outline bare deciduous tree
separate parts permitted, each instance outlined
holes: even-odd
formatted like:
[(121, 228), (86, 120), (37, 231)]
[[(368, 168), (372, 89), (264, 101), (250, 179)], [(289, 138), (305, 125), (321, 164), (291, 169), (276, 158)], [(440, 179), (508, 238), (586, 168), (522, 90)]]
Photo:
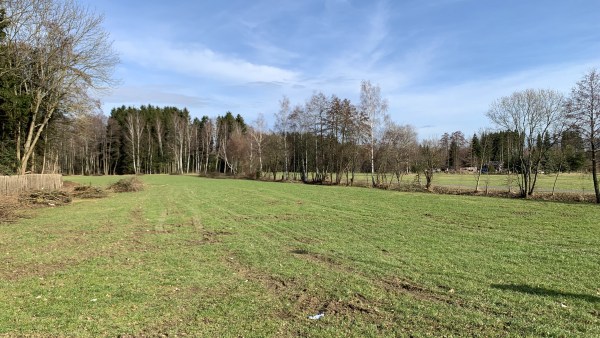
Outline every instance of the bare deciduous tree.
[(402, 180), (402, 176), (409, 170), (411, 160), (414, 156), (418, 144), (417, 139), (417, 133), (414, 127), (410, 125), (400, 125), (390, 120), (386, 121), (386, 128), (383, 134), (383, 143), (387, 146), (386, 157), (384, 160), (389, 162), (392, 171), (398, 183)]
[(568, 109), (568, 114), (571, 121), (577, 128), (585, 140), (589, 149), (589, 154), (592, 166), (592, 175), (596, 200), (596, 203), (600, 203), (600, 191), (597, 173), (597, 154), (599, 146), (600, 128), (600, 73), (595, 69), (585, 74), (572, 90), (570, 98), (567, 105)]
[(423, 141), (420, 147), (420, 159), (419, 164), (420, 170), (424, 172), (426, 180), (426, 184), (425, 188), (428, 190), (432, 190), (432, 184), (435, 172), (440, 168), (442, 164), (443, 154), (443, 149), (441, 145), (440, 141), (432, 138)]
[(320, 182), (325, 181), (327, 172), (325, 165), (325, 142), (324, 142), (326, 130), (326, 115), (330, 107), (330, 103), (327, 97), (321, 92), (314, 92), (310, 99), (306, 102), (304, 112), (305, 118), (305, 122), (308, 126), (308, 130), (310, 130), (314, 136), (314, 176), (313, 181)]
[(3, 42), (3, 51), (8, 60), (14, 61), (2, 66), (1, 74), (11, 73), (21, 81), (15, 85), (15, 91), (30, 98), (27, 115), (19, 122), (23, 132), (23, 137), (16, 146), (20, 173), (24, 174), (37, 142), (56, 111), (70, 112), (79, 109), (90, 101), (88, 94), (90, 89), (98, 89), (111, 83), (111, 73), (118, 59), (112, 48), (108, 35), (101, 26), (103, 18), (81, 7), (72, 0), (57, 1), (51, 0), (7, 0), (3, 2), (10, 25), (5, 29), (6, 35)]
[(488, 118), (499, 127), (507, 130), (516, 132), (519, 136), (518, 158), (519, 162), (518, 175), (518, 182), (521, 196), (526, 198), (533, 195), (540, 166), (540, 162), (558, 138), (566, 124), (566, 113), (563, 96), (558, 92), (551, 90), (539, 90), (529, 89), (524, 91), (516, 92), (509, 96), (503, 97), (492, 104), (490, 109), (487, 113)]

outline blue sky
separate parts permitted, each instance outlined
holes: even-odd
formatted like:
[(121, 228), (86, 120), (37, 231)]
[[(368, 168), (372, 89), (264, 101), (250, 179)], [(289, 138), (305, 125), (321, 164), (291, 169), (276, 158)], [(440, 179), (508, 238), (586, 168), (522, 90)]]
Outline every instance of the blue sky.
[(349, 99), (358, 105), (360, 82), (364, 79), (380, 85), (383, 96), (389, 101), (389, 114), (396, 123), (415, 125), (421, 139), (461, 129), (467, 136), (491, 125), (484, 115), (492, 101), (515, 91), (528, 88), (555, 89), (566, 93), (587, 70), (600, 65), (600, 0), (541, 1), (505, 0), (357, 1), (345, 0), (247, 1), (81, 0), (84, 5), (105, 15), (105, 28), (110, 33), (122, 61), (115, 74), (120, 84), (103, 97), (103, 108), (107, 115), (114, 106), (148, 104), (187, 107), (194, 116), (217, 116), (229, 111), (244, 116), (249, 123), (262, 113), (269, 121), (278, 109), (278, 101), (286, 94), (293, 104), (303, 104), (315, 90)]

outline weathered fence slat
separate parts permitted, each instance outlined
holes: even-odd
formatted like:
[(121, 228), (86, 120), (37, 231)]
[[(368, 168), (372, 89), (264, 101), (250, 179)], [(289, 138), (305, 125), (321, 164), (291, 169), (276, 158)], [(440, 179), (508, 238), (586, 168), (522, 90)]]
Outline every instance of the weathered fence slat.
[(6, 176), (0, 176), (0, 195), (17, 195), (24, 192), (34, 190), (56, 190), (62, 188), (63, 184), (62, 174), (30, 174), (28, 175)]

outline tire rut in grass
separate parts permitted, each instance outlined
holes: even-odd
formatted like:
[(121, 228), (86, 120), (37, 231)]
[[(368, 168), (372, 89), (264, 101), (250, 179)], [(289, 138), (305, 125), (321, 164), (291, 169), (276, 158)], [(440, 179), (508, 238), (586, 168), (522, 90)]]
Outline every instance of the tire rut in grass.
[(508, 310), (504, 310), (484, 305), (480, 302), (470, 302), (455, 295), (455, 290), (450, 287), (442, 285), (438, 285), (436, 290), (429, 289), (409, 279), (396, 276), (391, 276), (380, 279), (374, 279), (363, 272), (350, 266), (344, 264), (338, 260), (326, 255), (310, 252), (305, 249), (294, 249), (289, 252), (298, 257), (338, 272), (356, 276), (368, 281), (378, 288), (383, 290), (389, 294), (400, 294), (407, 295), (417, 300), (437, 303), (447, 306), (456, 307), (498, 317), (504, 316), (510, 318), (513, 314)]
[(192, 217), (187, 224), (195, 228), (198, 235), (199, 236), (195, 239), (188, 240), (188, 243), (194, 246), (197, 245), (203, 245), (221, 243), (224, 236), (229, 236), (234, 234), (233, 232), (224, 230), (210, 230), (204, 227), (200, 219), (196, 217)]
[[(422, 300), (441, 302), (452, 305), (463, 306), (459, 301), (449, 296), (438, 293), (421, 286), (407, 279), (403, 279), (398, 277), (391, 277), (379, 280), (373, 279), (362, 272), (349, 266), (343, 264), (337, 260), (329, 256), (308, 251), (304, 249), (296, 249), (289, 251), (296, 256), (316, 264), (325, 266), (329, 269), (335, 270), (339, 272), (359, 276), (375, 284), (378, 288), (383, 289), (389, 293), (398, 293), (407, 294), (417, 299)], [(447, 292), (454, 293), (453, 289), (447, 288)]]
[(281, 319), (294, 321), (305, 320), (309, 314), (322, 313), (348, 318), (357, 315), (369, 317), (368, 321), (393, 323), (390, 316), (379, 310), (379, 304), (358, 293), (351, 296), (346, 299), (339, 299), (330, 294), (325, 290), (312, 290), (301, 280), (294, 278), (287, 279), (254, 269), (244, 265), (233, 254), (229, 254), (223, 262), (227, 266), (243, 279), (262, 285), (268, 292), (278, 298), (283, 299), (283, 303), (293, 304), (291, 308), (282, 308), (274, 314)]

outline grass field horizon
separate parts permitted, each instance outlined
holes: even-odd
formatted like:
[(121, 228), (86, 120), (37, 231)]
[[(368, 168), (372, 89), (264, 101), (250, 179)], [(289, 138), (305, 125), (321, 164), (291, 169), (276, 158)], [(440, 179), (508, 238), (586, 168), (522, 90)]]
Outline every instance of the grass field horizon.
[[(77, 200), (70, 206), (35, 210), (31, 218), (1, 225), (4, 263), (0, 271), (0, 334), (12, 336), (32, 335), (115, 336), (165, 335), (212, 336), (465, 336), (600, 336), (600, 229), (595, 205), (429, 194), (240, 180), (221, 180), (187, 176), (147, 175), (139, 177), (147, 184), (143, 192), (114, 194), (105, 199)], [(93, 177), (71, 176), (64, 180), (104, 187), (121, 178), (113, 176)], [(319, 321), (306, 318), (324, 312)]]

